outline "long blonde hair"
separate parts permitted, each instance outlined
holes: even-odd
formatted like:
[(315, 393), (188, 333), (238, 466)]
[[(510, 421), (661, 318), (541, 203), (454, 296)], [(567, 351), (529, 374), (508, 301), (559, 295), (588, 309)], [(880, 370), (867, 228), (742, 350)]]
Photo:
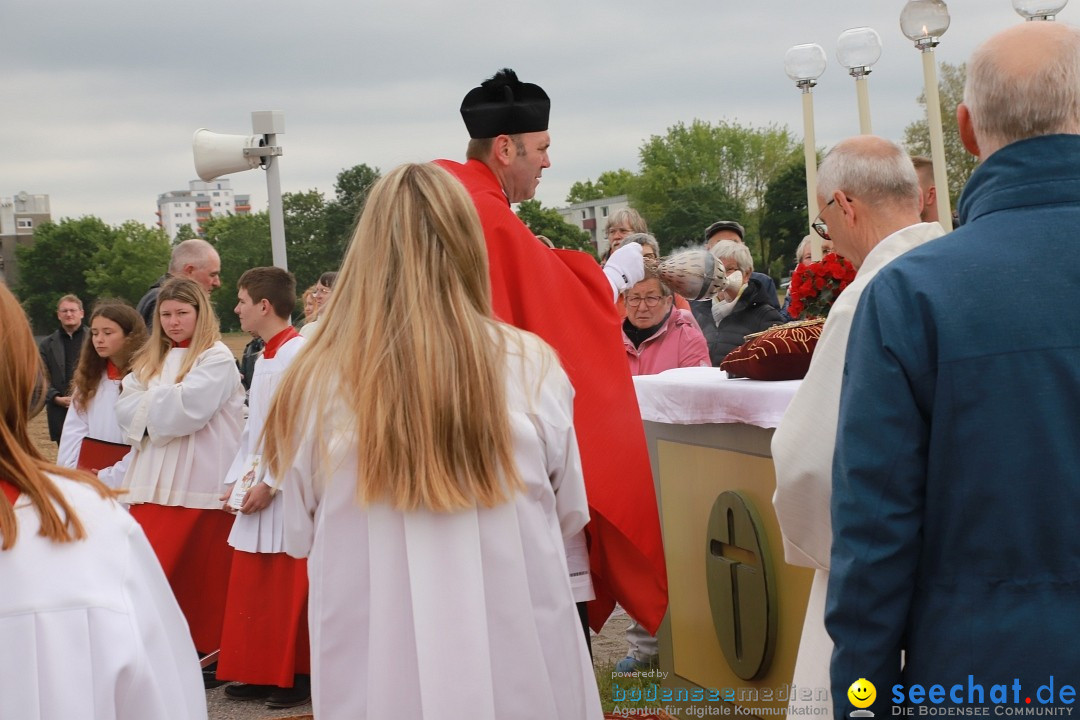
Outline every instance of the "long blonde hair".
[[(0, 477), (10, 483), (30, 500), (40, 519), (40, 535), (56, 542), (68, 542), (85, 538), (85, 529), (61, 491), (46, 473), (52, 473), (83, 482), (94, 488), (104, 497), (112, 497), (111, 491), (95, 477), (85, 473), (61, 468), (45, 460), (30, 438), (28, 428), (30, 418), (40, 410), (44, 397), (43, 371), (39, 354), (24, 312), (6, 286), (0, 284), (0, 428)], [(14, 547), (17, 535), (17, 524), (13, 506), (4, 493), (0, 493), (0, 551)]]
[(184, 357), (175, 381), (180, 383), (201, 354), (221, 339), (218, 319), (206, 293), (200, 285), (188, 278), (172, 278), (162, 286), (157, 298), (151, 336), (132, 360), (132, 371), (141, 383), (146, 383), (162, 371), (165, 359), (173, 345), (163, 330), (160, 317), (160, 309), (163, 302), (172, 300), (193, 306), (196, 311), (196, 325), (188, 350)]
[(301, 434), (311, 434), (325, 444), (329, 439), (325, 420), (334, 406), (343, 407), (355, 440), (358, 463), (357, 502), (364, 505), (383, 500), (398, 510), (426, 509), (443, 512), (480, 505), (490, 507), (504, 502), (522, 486), (514, 461), (504, 380), (507, 335), (492, 317), (487, 256), (478, 217), (465, 190), (448, 172), (432, 164), (411, 164), (399, 167), (374, 184), (346, 255), (331, 298), (320, 317), (321, 328), (291, 364), (272, 402), (265, 427), (263, 458), (274, 477), (283, 477), (295, 458)]

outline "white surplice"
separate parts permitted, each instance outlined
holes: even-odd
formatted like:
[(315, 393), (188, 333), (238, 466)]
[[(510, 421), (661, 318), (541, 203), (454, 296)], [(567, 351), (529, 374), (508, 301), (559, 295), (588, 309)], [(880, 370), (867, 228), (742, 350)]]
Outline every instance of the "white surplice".
[[(248, 418), (240, 439), (239, 449), (226, 477), (226, 482), (231, 485), (241, 478), (249, 464), (249, 458), (261, 454), (257, 447), (275, 390), (289, 364), (306, 342), (303, 336), (293, 338), (281, 345), (273, 358), (259, 357), (255, 365), (248, 396)], [(275, 494), (269, 505), (261, 511), (250, 514), (237, 513), (229, 539), (229, 544), (238, 550), (254, 553), (284, 553), (284, 515), (282, 493)], [(264, 474), (262, 481), (275, 488), (276, 480), (268, 474)]]
[(40, 523), (36, 510), (24, 496), (15, 501), (18, 537), (13, 549), (0, 552), (0, 720), (196, 720), (207, 717), (206, 703), (197, 654), (185, 621), (155, 555), (138, 524), (116, 502), (105, 499), (84, 484), (51, 475), (85, 527), (85, 540), (59, 544), (38, 535)]
[[(791, 402), (772, 440), (772, 452), (776, 473), (777, 487), (773, 500), (783, 537), (786, 561), (790, 564), (814, 568), (815, 572), (792, 682), (798, 690), (788, 709), (814, 707), (816, 714), (832, 717), (833, 704), (821, 690), (830, 688), (829, 667), (833, 644), (824, 627), (824, 613), (832, 535), (830, 513), (833, 458), (845, 356), (851, 324), (861, 293), (880, 269), (907, 251), (942, 235), (944, 231), (938, 223), (919, 223), (896, 232), (882, 240), (866, 257), (854, 280), (837, 299), (831, 309), (814, 352), (808, 372)], [(801, 700), (802, 691), (809, 691), (812, 700)]]
[[(103, 372), (96, 393), (85, 406), (80, 401), (73, 402), (66, 416), (58, 449), (57, 464), (63, 467), (76, 468), (83, 439), (90, 438), (111, 443), (126, 444), (126, 439), (117, 419), (116, 404), (119, 395), (120, 381), (108, 379), (107, 373)], [(112, 466), (100, 470), (97, 474), (99, 479), (112, 488), (120, 487), (132, 456), (131, 450), (121, 460)]]
[(292, 555), (309, 558), (312, 692), (316, 716), (323, 720), (403, 718), (489, 720), (515, 718), (598, 720), (602, 713), (594, 675), (568, 579), (564, 539), (576, 536), (588, 521), (588, 507), (572, 420), (573, 388), (549, 349), (536, 338), (508, 328), (506, 332), (522, 339), (523, 350), (508, 350), (506, 383), (514, 456), (525, 489), (500, 506), (445, 513), (396, 511), (383, 502), (361, 508), (356, 501), (358, 471), (354, 429), (349, 427), (342, 407), (318, 408), (328, 423), (326, 454), (310, 430), (301, 440), (299, 456), (285, 479), (286, 549)]
[(244, 394), (234, 356), (220, 340), (202, 353), (180, 384), (175, 379), (187, 349), (174, 347), (167, 355), (161, 372), (144, 384), (131, 373), (126, 376), (115, 410), (126, 440), (136, 448), (123, 482), (124, 501), (132, 504), (145, 502), (198, 509), (221, 509), (225, 475), (236, 454), (243, 423), (242, 413)]

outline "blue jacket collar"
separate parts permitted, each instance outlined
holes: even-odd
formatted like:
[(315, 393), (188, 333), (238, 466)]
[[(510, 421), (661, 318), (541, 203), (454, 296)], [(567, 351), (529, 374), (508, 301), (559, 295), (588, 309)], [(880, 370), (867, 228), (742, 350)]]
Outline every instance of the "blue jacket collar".
[(1032, 207), (1075, 202), (1080, 196), (1080, 135), (1059, 134), (1036, 137), (1014, 142), (995, 152), (983, 163), (977, 167), (963, 190), (958, 207), (961, 224), (966, 224), (988, 213), (1018, 207)]

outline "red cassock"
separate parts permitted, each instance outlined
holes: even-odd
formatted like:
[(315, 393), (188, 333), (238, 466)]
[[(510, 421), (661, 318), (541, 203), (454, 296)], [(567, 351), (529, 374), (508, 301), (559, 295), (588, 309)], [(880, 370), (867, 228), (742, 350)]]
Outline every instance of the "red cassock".
[(599, 632), (617, 600), (649, 632), (656, 632), (667, 606), (667, 580), (656, 499), (642, 424), (609, 284), (596, 261), (583, 252), (546, 248), (513, 213), (495, 175), (481, 162), (471, 159), (465, 164), (440, 159), (435, 163), (454, 174), (470, 193), (483, 225), (489, 258), (494, 313), (498, 319), (538, 335), (555, 349), (575, 389), (574, 419), (592, 519), (587, 527), (591, 567), (597, 599), (589, 605), (590, 625)]

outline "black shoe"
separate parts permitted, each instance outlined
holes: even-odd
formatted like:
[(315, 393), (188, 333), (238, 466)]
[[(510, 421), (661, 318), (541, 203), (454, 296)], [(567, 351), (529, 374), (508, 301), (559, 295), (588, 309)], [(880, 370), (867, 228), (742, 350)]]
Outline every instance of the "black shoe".
[(216, 675), (217, 667), (217, 663), (216, 662), (202, 669), (202, 673), (205, 689), (213, 689), (225, 684), (227, 681), (217, 679)]
[(310, 700), (310, 675), (296, 675), (294, 679), (294, 686), (290, 688), (276, 688), (270, 695), (265, 704), (268, 708), (290, 708), (305, 704)]
[(264, 699), (268, 697), (278, 688), (272, 685), (265, 685), (241, 683), (235, 683), (227, 686), (224, 691), (225, 696), (231, 699), (238, 700), (243, 700)]

